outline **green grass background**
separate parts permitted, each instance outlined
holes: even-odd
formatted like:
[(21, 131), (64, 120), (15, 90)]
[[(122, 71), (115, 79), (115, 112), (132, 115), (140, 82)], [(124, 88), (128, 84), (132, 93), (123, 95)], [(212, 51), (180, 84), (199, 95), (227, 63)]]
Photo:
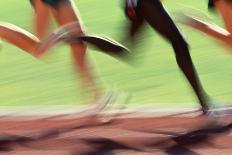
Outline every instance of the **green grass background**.
[[(133, 94), (129, 104), (134, 104), (138, 103), (145, 104), (153, 103), (155, 105), (159, 105), (168, 103), (168, 105), (186, 103), (190, 105), (197, 101), (192, 91), (177, 67), (172, 50), (169, 44), (148, 27), (146, 38), (142, 38), (135, 55), (137, 65), (134, 68), (124, 64), (110, 57), (89, 49), (88, 55), (99, 82), (104, 88), (108, 89), (115, 88)], [(69, 48), (66, 46), (61, 46), (53, 49), (53, 53), (48, 55), (46, 62), (41, 62), (35, 59), (21, 50), (9, 44), (3, 42), (0, 54), (0, 105), (9, 106), (17, 106), (24, 105), (28, 106), (39, 105), (43, 106), (48, 105), (78, 105), (84, 103), (85, 96), (81, 91), (78, 83), (79, 79), (74, 73), (71, 64)], [(211, 39), (205, 37), (200, 33), (192, 30), (181, 25), (178, 25), (185, 34), (191, 46), (191, 54), (203, 84), (208, 93), (215, 98), (225, 101), (230, 101), (232, 98), (232, 55), (225, 50)], [(88, 33), (105, 35), (113, 38), (119, 41), (122, 38), (125, 18), (121, 6), (122, 1), (116, 0), (75, 0), (79, 9)], [(33, 10), (30, 5), (28, 0), (2, 0), (0, 3), (0, 21), (9, 22), (32, 32), (32, 16)], [(165, 0), (164, 5), (171, 14), (182, 10), (186, 11), (200, 11), (211, 18), (217, 23), (221, 25), (219, 17), (213, 14), (208, 14), (207, 9), (206, 2), (202, 0)]]

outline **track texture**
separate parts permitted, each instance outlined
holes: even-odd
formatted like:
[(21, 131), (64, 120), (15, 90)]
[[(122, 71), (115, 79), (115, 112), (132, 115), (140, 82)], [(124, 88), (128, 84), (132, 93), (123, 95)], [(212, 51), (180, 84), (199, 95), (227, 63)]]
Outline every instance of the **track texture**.
[(232, 151), (231, 125), (221, 126), (216, 126), (199, 115), (181, 115), (159, 116), (143, 116), (135, 115), (129, 117), (125, 114), (110, 121), (103, 121), (112, 117), (109, 115), (89, 117), (79, 117), (74, 115), (47, 117), (42, 117), (28, 116), (26, 117), (4, 116), (0, 118), (0, 154), (19, 155), (85, 155), (147, 155), (162, 154), (177, 155), (218, 154), (230, 154)]

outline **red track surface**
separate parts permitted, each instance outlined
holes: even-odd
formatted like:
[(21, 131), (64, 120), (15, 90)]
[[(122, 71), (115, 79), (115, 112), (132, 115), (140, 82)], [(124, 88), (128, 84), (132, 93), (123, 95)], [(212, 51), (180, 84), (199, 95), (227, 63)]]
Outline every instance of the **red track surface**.
[[(208, 122), (204, 118), (197, 116), (178, 115), (176, 116), (165, 116), (159, 117), (155, 116), (143, 117), (121, 117), (107, 123), (103, 123), (98, 120), (103, 120), (100, 116), (92, 118), (87, 117), (83, 118), (79, 118), (75, 116), (63, 117), (38, 118), (34, 117), (19, 117), (7, 116), (0, 118), (0, 154), (29, 155), (103, 155), (143, 155), (166, 154), (174, 155), (189, 154), (207, 154), (211, 155), (232, 154), (232, 142), (230, 126), (219, 128), (207, 126)], [(189, 131), (195, 131), (190, 134)]]

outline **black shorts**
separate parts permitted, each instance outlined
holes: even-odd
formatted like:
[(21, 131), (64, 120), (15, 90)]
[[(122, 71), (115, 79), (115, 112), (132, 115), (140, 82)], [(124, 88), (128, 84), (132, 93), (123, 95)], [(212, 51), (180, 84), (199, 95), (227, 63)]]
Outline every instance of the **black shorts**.
[[(72, 2), (69, 0), (41, 0), (42, 2), (50, 6), (51, 7), (55, 8), (55, 9), (61, 4), (69, 4)], [(34, 2), (33, 1), (35, 0), (30, 0), (30, 2), (33, 6)]]
[[(208, 8), (211, 9), (215, 9), (215, 2), (218, 0), (208, 0)], [(231, 5), (232, 5), (232, 0), (226, 0), (227, 3)]]
[(208, 8), (210, 9), (214, 9), (215, 7), (214, 0), (209, 0), (208, 3)]

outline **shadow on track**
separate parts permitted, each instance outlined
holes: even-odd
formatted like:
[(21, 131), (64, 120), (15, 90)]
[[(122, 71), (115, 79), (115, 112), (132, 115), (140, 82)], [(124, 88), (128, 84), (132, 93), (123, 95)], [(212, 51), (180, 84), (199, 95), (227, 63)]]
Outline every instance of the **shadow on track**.
[(147, 143), (148, 147), (159, 147), (163, 149), (167, 154), (172, 155), (195, 155), (199, 154), (191, 150), (192, 148), (197, 147), (204, 147), (206, 146), (220, 149), (223, 147), (219, 147), (214, 144), (210, 141), (211, 139), (219, 134), (225, 133), (229, 132), (232, 128), (232, 124), (230, 124), (226, 126), (208, 126), (198, 129), (189, 132), (181, 133), (158, 130), (156, 132), (155, 130), (150, 133), (153, 133), (171, 136), (171, 138), (148, 144)]
[[(93, 149), (94, 150), (91, 150), (81, 153), (81, 155), (112, 155), (116, 154), (113, 152), (116, 150), (126, 150), (143, 151), (139, 149), (138, 148), (129, 146), (129, 145), (118, 142), (114, 140), (105, 138), (100, 138), (100, 137), (98, 138), (86, 139), (82, 139), (86, 144), (90, 145)], [(76, 153), (72, 154), (74, 155)]]
[(27, 147), (29, 147), (29, 144), (32, 142), (43, 140), (45, 140), (59, 137), (60, 136), (63, 134), (74, 131), (79, 129), (88, 128), (94, 127), (107, 125), (113, 122), (98, 122), (92, 123), (92, 124), (87, 121), (88, 122), (81, 125), (75, 125), (75, 124), (67, 126), (58, 127), (54, 129), (50, 129), (50, 130), (33, 133), (32, 133), (25, 135), (24, 135), (4, 134), (0, 135), (0, 152), (6, 152), (13, 151), (14, 144), (15, 145), (19, 145)]

